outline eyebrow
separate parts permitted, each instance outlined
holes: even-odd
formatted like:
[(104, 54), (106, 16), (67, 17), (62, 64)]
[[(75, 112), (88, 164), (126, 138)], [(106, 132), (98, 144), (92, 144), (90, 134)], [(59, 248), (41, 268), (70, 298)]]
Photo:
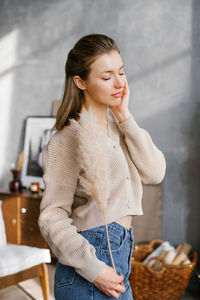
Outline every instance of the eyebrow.
[[(100, 72), (100, 74), (103, 73), (112, 73), (114, 71), (110, 70), (105, 70), (107, 71)], [(118, 69), (120, 70), (125, 66), (123, 65)]]

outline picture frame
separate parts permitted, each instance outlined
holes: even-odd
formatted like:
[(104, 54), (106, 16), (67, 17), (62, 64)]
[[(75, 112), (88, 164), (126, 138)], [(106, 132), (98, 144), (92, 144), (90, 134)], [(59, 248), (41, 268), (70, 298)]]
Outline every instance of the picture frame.
[(42, 152), (44, 148), (48, 143), (51, 137), (55, 133), (52, 129), (55, 123), (56, 118), (52, 116), (27, 116), (25, 125), (24, 146), (24, 162), (22, 167), (20, 179), (23, 187), (30, 187), (31, 183), (38, 182), (42, 191), (44, 188), (44, 183), (42, 178), (43, 174), (42, 165)]

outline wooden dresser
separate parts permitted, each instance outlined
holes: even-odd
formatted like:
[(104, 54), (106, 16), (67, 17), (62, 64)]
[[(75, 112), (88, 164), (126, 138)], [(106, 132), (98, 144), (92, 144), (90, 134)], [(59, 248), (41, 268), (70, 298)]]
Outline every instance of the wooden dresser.
[(43, 238), (40, 232), (38, 224), (39, 210), (42, 196), (31, 194), (30, 192), (16, 193), (5, 191), (0, 190), (0, 198), (3, 202), (2, 207), (3, 211), (7, 237), (7, 242), (10, 243), (20, 244), (38, 247), (41, 248), (48, 248), (47, 244)]
[[(27, 192), (19, 193), (15, 193), (3, 191), (0, 190), (0, 200), (3, 200), (3, 206), (5, 222), (6, 223), (7, 239), (9, 243), (14, 243), (34, 246), (48, 248), (47, 244), (42, 237), (39, 229), (38, 222), (40, 202), (42, 197)], [(134, 216), (132, 223), (134, 230), (135, 243), (161, 238), (161, 220), (162, 198), (162, 183), (155, 185), (143, 185), (143, 200), (142, 198), (144, 214), (143, 216)], [(53, 253), (51, 257), (55, 257)]]

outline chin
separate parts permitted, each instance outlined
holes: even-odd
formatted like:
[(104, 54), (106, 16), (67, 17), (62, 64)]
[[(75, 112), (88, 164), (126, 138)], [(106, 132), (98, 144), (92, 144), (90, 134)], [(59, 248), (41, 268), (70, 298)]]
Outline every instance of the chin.
[(119, 105), (121, 102), (121, 98), (119, 98), (115, 99), (113, 102), (112, 100), (112, 105), (115, 106)]

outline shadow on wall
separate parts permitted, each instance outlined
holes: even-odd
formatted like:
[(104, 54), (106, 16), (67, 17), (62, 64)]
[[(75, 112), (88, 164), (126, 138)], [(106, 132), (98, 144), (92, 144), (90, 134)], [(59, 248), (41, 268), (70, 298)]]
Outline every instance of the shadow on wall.
[(188, 185), (188, 201), (187, 205), (188, 209), (187, 224), (188, 228), (187, 233), (187, 238), (196, 248), (199, 252), (200, 256), (200, 241), (199, 237), (200, 227), (200, 220), (199, 216), (200, 210), (200, 155), (199, 151), (200, 147), (200, 84), (199, 86), (200, 70), (199, 68), (200, 64), (200, 51), (199, 53), (200, 45), (200, 1), (196, 0), (193, 0), (192, 33), (192, 40), (191, 73), (191, 99), (193, 99), (193, 103), (191, 115), (191, 120), (185, 120), (188, 125), (184, 127), (187, 128), (185, 135), (187, 139), (186, 142), (188, 146), (188, 159), (184, 167), (185, 167), (187, 176), (186, 180)]
[[(188, 158), (183, 167), (185, 169), (184, 173), (186, 178), (184, 178), (185, 183), (188, 187), (187, 188), (187, 198), (186, 209), (187, 213), (186, 218), (186, 239), (189, 243), (193, 245), (193, 249), (198, 252), (198, 261), (196, 269), (199, 273), (200, 267), (200, 242), (199, 238), (200, 226), (200, 219), (199, 215), (200, 211), (200, 178), (199, 174), (200, 170), (200, 158), (199, 154), (200, 144), (200, 103), (197, 103), (194, 112), (192, 119), (189, 123), (187, 130), (184, 134), (187, 139), (188, 151)], [(190, 290), (200, 292), (200, 283), (197, 278), (196, 270), (190, 282), (189, 288)]]
[[(187, 129), (184, 133), (187, 139), (186, 142), (188, 146), (188, 158), (184, 166), (186, 171), (185, 173), (187, 177), (185, 179), (188, 186), (187, 204), (188, 214), (186, 217), (187, 219), (186, 237), (189, 242), (194, 245), (195, 250), (197, 250), (199, 257), (198, 262), (197, 269), (200, 270), (200, 240), (199, 236), (200, 228), (200, 161), (200, 155), (199, 151), (200, 147), (200, 87), (199, 83), (200, 73), (199, 67), (200, 63), (200, 55), (199, 51), (200, 47), (200, 1), (196, 0), (193, 0), (192, 21), (192, 38), (191, 75), (191, 98), (194, 102), (196, 104), (192, 106), (193, 110), (191, 113), (191, 120), (185, 120), (188, 124)], [(200, 290), (200, 283), (197, 279), (197, 274), (195, 273), (190, 283), (189, 288), (197, 291), (199, 296)]]

